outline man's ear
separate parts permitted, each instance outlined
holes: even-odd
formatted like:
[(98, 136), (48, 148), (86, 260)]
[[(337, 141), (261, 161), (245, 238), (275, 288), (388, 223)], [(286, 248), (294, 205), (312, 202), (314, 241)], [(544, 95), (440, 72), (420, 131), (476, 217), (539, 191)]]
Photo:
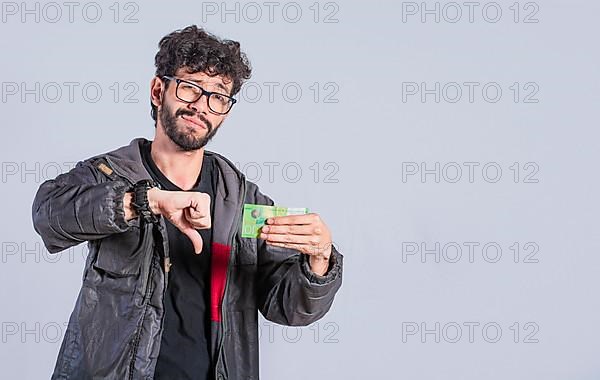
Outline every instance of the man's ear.
[(156, 76), (152, 78), (150, 85), (150, 91), (151, 101), (157, 108), (160, 107), (162, 100), (161, 93), (162, 95), (164, 83), (157, 77)]

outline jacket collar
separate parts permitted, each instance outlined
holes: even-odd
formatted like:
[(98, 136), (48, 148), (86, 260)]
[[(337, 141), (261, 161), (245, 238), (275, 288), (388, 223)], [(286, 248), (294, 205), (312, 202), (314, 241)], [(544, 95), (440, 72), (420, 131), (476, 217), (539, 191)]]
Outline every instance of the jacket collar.
[[(129, 144), (116, 149), (101, 155), (106, 158), (117, 173), (134, 183), (143, 179), (150, 179), (151, 177), (143, 165), (140, 148), (140, 144), (150, 141), (144, 138), (135, 138)], [(232, 162), (220, 154), (211, 151), (205, 150), (205, 155), (214, 157), (219, 171), (219, 179), (217, 182), (217, 190), (225, 201), (232, 201), (236, 202), (239, 199), (240, 181), (244, 181), (244, 177), (240, 170), (238, 170)]]

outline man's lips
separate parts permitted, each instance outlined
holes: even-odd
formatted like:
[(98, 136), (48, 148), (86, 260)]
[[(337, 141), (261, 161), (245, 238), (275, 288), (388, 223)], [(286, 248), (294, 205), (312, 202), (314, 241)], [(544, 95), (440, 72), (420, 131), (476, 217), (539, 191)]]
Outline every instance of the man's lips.
[(197, 119), (190, 116), (185, 115), (181, 115), (181, 118), (203, 129), (207, 129), (206, 125), (204, 123)]

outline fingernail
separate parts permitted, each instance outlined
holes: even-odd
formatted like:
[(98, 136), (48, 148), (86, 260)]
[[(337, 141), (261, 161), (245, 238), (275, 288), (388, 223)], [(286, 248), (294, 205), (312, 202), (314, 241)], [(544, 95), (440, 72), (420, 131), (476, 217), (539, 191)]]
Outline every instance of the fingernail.
[(273, 223), (273, 219), (272, 218), (268, 218), (270, 219), (266, 219), (268, 220), (266, 221), (268, 224), (272, 224)]
[(263, 226), (262, 229), (263, 232), (269, 232), (269, 226)]
[(261, 233), (260, 236), (261, 239), (265, 239), (267, 236), (267, 234)]

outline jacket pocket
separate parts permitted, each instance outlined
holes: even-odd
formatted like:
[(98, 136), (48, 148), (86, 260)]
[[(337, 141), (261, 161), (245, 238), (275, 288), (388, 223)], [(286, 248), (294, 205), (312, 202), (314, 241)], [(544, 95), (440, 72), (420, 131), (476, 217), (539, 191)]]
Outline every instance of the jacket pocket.
[(238, 248), (236, 252), (234, 252), (235, 256), (234, 261), (234, 265), (256, 265), (257, 261), (257, 238), (242, 238), (238, 236)]
[(95, 268), (115, 277), (132, 276), (139, 274), (147, 252), (152, 249), (152, 242), (151, 229), (143, 227), (131, 226), (127, 231), (109, 236), (100, 242), (95, 263), (93, 264)]

